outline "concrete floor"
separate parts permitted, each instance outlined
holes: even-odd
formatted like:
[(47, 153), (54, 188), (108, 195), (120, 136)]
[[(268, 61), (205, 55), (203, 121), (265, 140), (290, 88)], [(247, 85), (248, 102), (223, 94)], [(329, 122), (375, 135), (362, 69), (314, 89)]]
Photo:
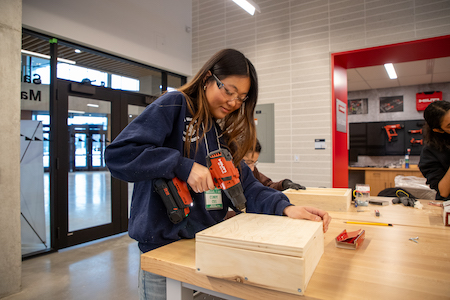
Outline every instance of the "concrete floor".
[[(22, 262), (22, 285), (21, 292), (1, 299), (3, 300), (66, 300), (105, 299), (112, 300), (139, 299), (138, 292), (138, 276), (140, 253), (136, 241), (130, 238), (127, 233), (121, 234), (87, 243), (64, 249), (57, 252), (29, 259)], [(193, 294), (195, 300), (222, 300), (224, 299), (202, 293), (197, 292)]]
[[(56, 252), (28, 259), (22, 262), (22, 285), (21, 292), (1, 299), (4, 300), (28, 300), (32, 299), (61, 300), (109, 299), (107, 300), (139, 299), (138, 292), (138, 277), (140, 254), (136, 241), (132, 240), (126, 232), (118, 235), (63, 249)], [(69, 174), (69, 224), (72, 230), (80, 229), (110, 222), (110, 177), (108, 172), (75, 172)], [(34, 244), (22, 244), (22, 253), (30, 253), (47, 248), (50, 244), (49, 239), (49, 203), (47, 194), (46, 203), (46, 230), (48, 246), (44, 247), (42, 243), (38, 242)], [(222, 300), (220, 298), (198, 292), (194, 294), (194, 300)], [(129, 187), (129, 203), (131, 198), (132, 183)], [(44, 174), (47, 183), (46, 190), (48, 190), (48, 174)]]
[(139, 250), (137, 246), (137, 242), (128, 237), (128, 233), (118, 235), (64, 249), (57, 252), (26, 260), (22, 264), (22, 291), (1, 300), (7, 300), (44, 299), (48, 300), (109, 299), (113, 300), (138, 299), (138, 290)]

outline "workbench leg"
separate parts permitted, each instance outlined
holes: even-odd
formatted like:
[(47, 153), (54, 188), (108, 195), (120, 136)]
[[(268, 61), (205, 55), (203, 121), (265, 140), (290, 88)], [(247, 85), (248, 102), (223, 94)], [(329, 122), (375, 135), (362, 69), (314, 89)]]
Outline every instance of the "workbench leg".
[(182, 282), (168, 278), (166, 278), (166, 286), (167, 300), (193, 300), (193, 290), (182, 286)]

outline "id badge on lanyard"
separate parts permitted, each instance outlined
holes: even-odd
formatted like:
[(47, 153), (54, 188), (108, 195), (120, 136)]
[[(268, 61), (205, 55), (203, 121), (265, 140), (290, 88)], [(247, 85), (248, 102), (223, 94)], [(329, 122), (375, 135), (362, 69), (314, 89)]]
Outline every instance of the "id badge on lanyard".
[(204, 192), (205, 200), (205, 208), (208, 210), (218, 210), (223, 209), (222, 196), (221, 190), (216, 187), (217, 188), (207, 191)]

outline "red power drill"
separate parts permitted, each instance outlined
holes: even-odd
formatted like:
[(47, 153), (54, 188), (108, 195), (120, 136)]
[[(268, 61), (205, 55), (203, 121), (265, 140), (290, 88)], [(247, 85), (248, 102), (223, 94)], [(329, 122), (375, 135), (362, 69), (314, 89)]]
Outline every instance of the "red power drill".
[(207, 165), (210, 170), (214, 183), (216, 187), (222, 189), (235, 207), (236, 208), (241, 211), (246, 207), (246, 200), (241, 183), (239, 179), (239, 174), (237, 169), (234, 165), (232, 156), (228, 150), (219, 148), (218, 150), (208, 153), (207, 159)]
[(162, 199), (164, 204), (166, 207), (169, 218), (173, 224), (178, 223), (188, 216), (190, 211), (189, 207), (192, 206), (193, 201), (186, 183), (175, 177), (170, 180), (160, 178), (155, 180), (153, 184), (156, 190)]

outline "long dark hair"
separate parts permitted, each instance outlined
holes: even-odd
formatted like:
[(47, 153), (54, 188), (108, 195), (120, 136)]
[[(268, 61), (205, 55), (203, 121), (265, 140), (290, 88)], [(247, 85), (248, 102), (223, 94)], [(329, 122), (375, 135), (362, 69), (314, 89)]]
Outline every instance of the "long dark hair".
[(450, 148), (450, 135), (446, 133), (442, 133), (433, 131), (433, 129), (437, 129), (442, 130), (441, 126), (443, 119), (446, 114), (450, 109), (450, 102), (444, 101), (436, 101), (428, 105), (424, 112), (424, 118), (426, 122), (423, 128), (424, 132), (424, 136), (425, 144), (437, 149), (440, 151), (443, 151)]
[[(209, 109), (207, 98), (203, 87), (209, 82), (214, 79), (210, 75), (205, 82), (205, 78), (210, 72), (215, 75), (221, 80), (229, 76), (242, 76), (249, 77), (251, 84), (247, 99), (242, 104), (240, 108), (218, 121), (223, 133), (225, 139), (230, 148), (234, 163), (237, 167), (245, 155), (254, 145), (256, 141), (256, 129), (254, 121), (254, 112), (257, 101), (258, 89), (258, 81), (256, 71), (252, 63), (240, 52), (234, 49), (223, 49), (212, 56), (203, 66), (192, 79), (192, 80), (178, 89), (185, 94), (189, 108), (194, 117), (190, 123), (194, 130), (186, 134), (195, 134), (202, 131), (200, 129), (203, 123), (206, 132), (211, 129), (215, 122)], [(189, 150), (191, 137), (186, 137), (185, 150)], [(200, 138), (204, 137), (204, 133)]]

